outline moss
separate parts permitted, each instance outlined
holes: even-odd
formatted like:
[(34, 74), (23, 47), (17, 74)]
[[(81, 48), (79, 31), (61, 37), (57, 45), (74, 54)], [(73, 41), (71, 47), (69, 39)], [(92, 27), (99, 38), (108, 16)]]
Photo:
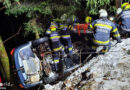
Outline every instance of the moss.
[(0, 69), (2, 73), (5, 78), (5, 80), (10, 80), (10, 72), (9, 59), (7, 53), (3, 44), (2, 41), (1, 36), (0, 38), (0, 59), (1, 67), (0, 68), (2, 69)]

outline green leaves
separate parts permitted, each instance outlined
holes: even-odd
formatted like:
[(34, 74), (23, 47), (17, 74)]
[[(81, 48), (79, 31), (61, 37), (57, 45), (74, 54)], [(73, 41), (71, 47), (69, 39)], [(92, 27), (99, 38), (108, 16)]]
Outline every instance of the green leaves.
[(11, 4), (10, 0), (4, 0), (3, 3), (3, 5), (7, 8), (8, 8), (12, 5)]
[(26, 13), (28, 15), (25, 15), (29, 18), (31, 18), (32, 17), (34, 13), (40, 13), (38, 14), (48, 15), (52, 13), (52, 12), (47, 3), (43, 2), (42, 3), (38, 2), (40, 3), (21, 3), (21, 5), (14, 5), (7, 9), (5, 13), (5, 14), (10, 15), (14, 15), (16, 17), (19, 15)]
[(33, 10), (31, 11), (37, 12), (41, 14), (45, 14), (46, 15), (52, 14), (52, 12), (48, 4), (49, 3), (43, 2), (39, 5), (39, 4), (35, 6)]
[(87, 4), (86, 2), (86, 9), (89, 10), (89, 14), (92, 15), (97, 15), (99, 10), (103, 8), (104, 9), (105, 9), (111, 13), (116, 12), (116, 7), (115, 6), (111, 6), (111, 4), (115, 2), (114, 0), (86, 0)]
[(98, 13), (99, 12), (95, 9), (91, 9), (89, 12), (90, 15), (97, 15)]
[(117, 9), (116, 6), (111, 6), (108, 10), (109, 12), (114, 13), (118, 10)]
[(14, 0), (15, 2), (19, 2), (19, 0)]
[(29, 22), (28, 23), (24, 23), (24, 28), (25, 26), (24, 30), (25, 28), (25, 35), (28, 35), (30, 33), (34, 33), (38, 32), (40, 36), (41, 35), (42, 35), (44, 31), (43, 30), (40, 26), (35, 25), (31, 25), (33, 24)]

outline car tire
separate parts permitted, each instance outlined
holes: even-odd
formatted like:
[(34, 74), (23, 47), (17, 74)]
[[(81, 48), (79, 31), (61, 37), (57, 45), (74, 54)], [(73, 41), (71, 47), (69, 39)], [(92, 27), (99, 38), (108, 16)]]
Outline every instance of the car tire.
[(47, 40), (48, 42), (48, 37), (42, 37), (42, 38), (32, 41), (32, 47), (36, 47), (40, 44), (45, 43)]

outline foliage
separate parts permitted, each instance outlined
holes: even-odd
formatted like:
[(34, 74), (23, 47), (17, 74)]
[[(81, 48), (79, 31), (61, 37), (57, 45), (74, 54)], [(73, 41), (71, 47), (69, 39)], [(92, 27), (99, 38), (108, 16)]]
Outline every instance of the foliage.
[(29, 22), (25, 23), (24, 22), (25, 32), (26, 30), (25, 35), (26, 35), (31, 32), (34, 33), (39, 32), (39, 35), (42, 35), (44, 31), (41, 26), (42, 25), (37, 25), (37, 23), (33, 23), (31, 19)]
[[(115, 13), (117, 9), (115, 5), (116, 4), (112, 4), (115, 3), (115, 0), (86, 0), (86, 9), (89, 10), (89, 14), (92, 15), (97, 15), (98, 14), (98, 10), (102, 8), (105, 9), (110, 13)], [(128, 2), (130, 0), (121, 0), (124, 2)]]
[(130, 4), (130, 1), (128, 0), (121, 0), (124, 2), (129, 2)]
[[(60, 20), (59, 19), (62, 14), (66, 13), (68, 16), (68, 17), (73, 14), (77, 14), (77, 10), (78, 12), (79, 18), (84, 18), (85, 14), (86, 16), (86, 12), (90, 15), (98, 15), (98, 13), (99, 9), (103, 8), (107, 10), (110, 13), (115, 13), (116, 9), (117, 9), (114, 3), (115, 3), (115, 0), (4, 0), (3, 2), (3, 6), (4, 4), (6, 8), (5, 14), (11, 16), (9, 15), (14, 15), (15, 17), (19, 17), (19, 16), (24, 14), (28, 19), (24, 25), (25, 25), (25, 29), (26, 33), (31, 32), (35, 33), (35, 29), (36, 30), (40, 33), (48, 27), (50, 23), (49, 23), (52, 19), (56, 18), (56, 20), (60, 22)], [(37, 22), (36, 26), (31, 26), (30, 21), (31, 18), (36, 18)], [(83, 15), (79, 13), (84, 13), (84, 16), (81, 16)], [(128, 1), (130, 0), (126, 0), (124, 1)], [(16, 2), (18, 3), (15, 3)]]
[[(45, 24), (50, 24), (47, 22), (50, 22), (53, 18), (47, 18), (49, 17), (48, 16), (57, 18), (58, 22), (60, 17), (63, 13), (67, 13), (68, 15), (68, 16), (72, 14), (77, 10), (80, 5), (80, 2), (75, 0), (70, 0), (72, 1), (66, 0), (54, 0), (56, 1), (52, 0), (6, 0), (2, 3), (7, 3), (3, 5), (7, 6), (8, 4), (7, 10), (6, 8), (5, 14), (11, 16), (9, 15), (14, 15), (15, 17), (19, 17), (19, 16), (24, 14), (27, 18), (29, 18), (27, 22), (25, 24), (24, 22), (25, 32), (26, 30), (25, 34), (29, 33), (30, 32), (35, 33), (36, 31), (36, 29), (39, 33), (39, 34), (43, 33), (43, 30), (45, 30), (47, 25)], [(38, 20), (37, 24), (36, 24), (32, 26), (31, 22), (29, 21), (33, 18), (37, 18), (35, 19)], [(39, 21), (40, 23), (42, 22), (42, 24), (39, 25)], [(18, 2), (20, 3), (15, 3), (14, 5), (14, 2)], [(11, 5), (9, 7), (8, 3), (9, 4)], [(11, 1), (12, 4), (10, 4)], [(48, 21), (46, 20), (48, 19)], [(42, 19), (43, 21), (41, 21)]]
[(91, 15), (97, 15), (98, 14), (98, 10), (102, 8), (109, 10), (109, 12), (115, 12), (116, 9), (114, 7), (114, 11), (113, 9), (109, 9), (113, 7), (112, 5), (111, 7), (111, 3), (112, 3), (116, 0), (85, 0), (87, 1), (86, 5), (86, 9), (89, 10), (90, 10), (89, 13)]
[(16, 17), (22, 14), (26, 13), (26, 16), (29, 18), (33, 17), (34, 13), (37, 14), (43, 14), (41, 15), (51, 14), (52, 13), (50, 9), (47, 4), (48, 3), (43, 2), (41, 3), (22, 3), (22, 5), (15, 5), (6, 10), (5, 14), (10, 15), (12, 14)]
[(3, 5), (7, 8), (8, 8), (12, 5), (11, 4), (10, 0), (4, 0)]

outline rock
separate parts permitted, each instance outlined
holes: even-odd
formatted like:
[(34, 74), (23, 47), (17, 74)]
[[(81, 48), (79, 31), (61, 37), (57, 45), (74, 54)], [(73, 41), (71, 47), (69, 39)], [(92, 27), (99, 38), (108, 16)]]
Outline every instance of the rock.
[[(75, 90), (110, 90), (130, 90), (130, 38), (127, 39), (123, 39), (122, 42), (123, 43), (120, 43), (115, 46), (113, 46), (116, 42), (117, 41), (112, 41), (113, 47), (112, 46), (109, 52), (108, 52), (104, 55), (99, 55), (96, 57), (92, 58), (92, 59), (70, 75), (71, 76), (68, 76), (64, 82), (65, 85), (60, 85), (64, 87), (64, 89), (62, 90), (66, 90), (66, 89), (70, 90), (74, 89)], [(86, 77), (83, 81), (82, 78), (82, 74), (83, 72), (87, 72), (85, 74), (87, 78)], [(50, 85), (52, 86), (48, 86), (51, 88), (58, 87), (55, 85)], [(89, 70), (87, 69), (86, 71), (86, 68), (89, 68)], [(46, 88), (48, 88), (47, 86)]]
[(111, 74), (111, 72), (109, 71), (103, 76), (105, 77), (109, 77)]
[(127, 54), (130, 55), (130, 50), (129, 51), (128, 49)]

